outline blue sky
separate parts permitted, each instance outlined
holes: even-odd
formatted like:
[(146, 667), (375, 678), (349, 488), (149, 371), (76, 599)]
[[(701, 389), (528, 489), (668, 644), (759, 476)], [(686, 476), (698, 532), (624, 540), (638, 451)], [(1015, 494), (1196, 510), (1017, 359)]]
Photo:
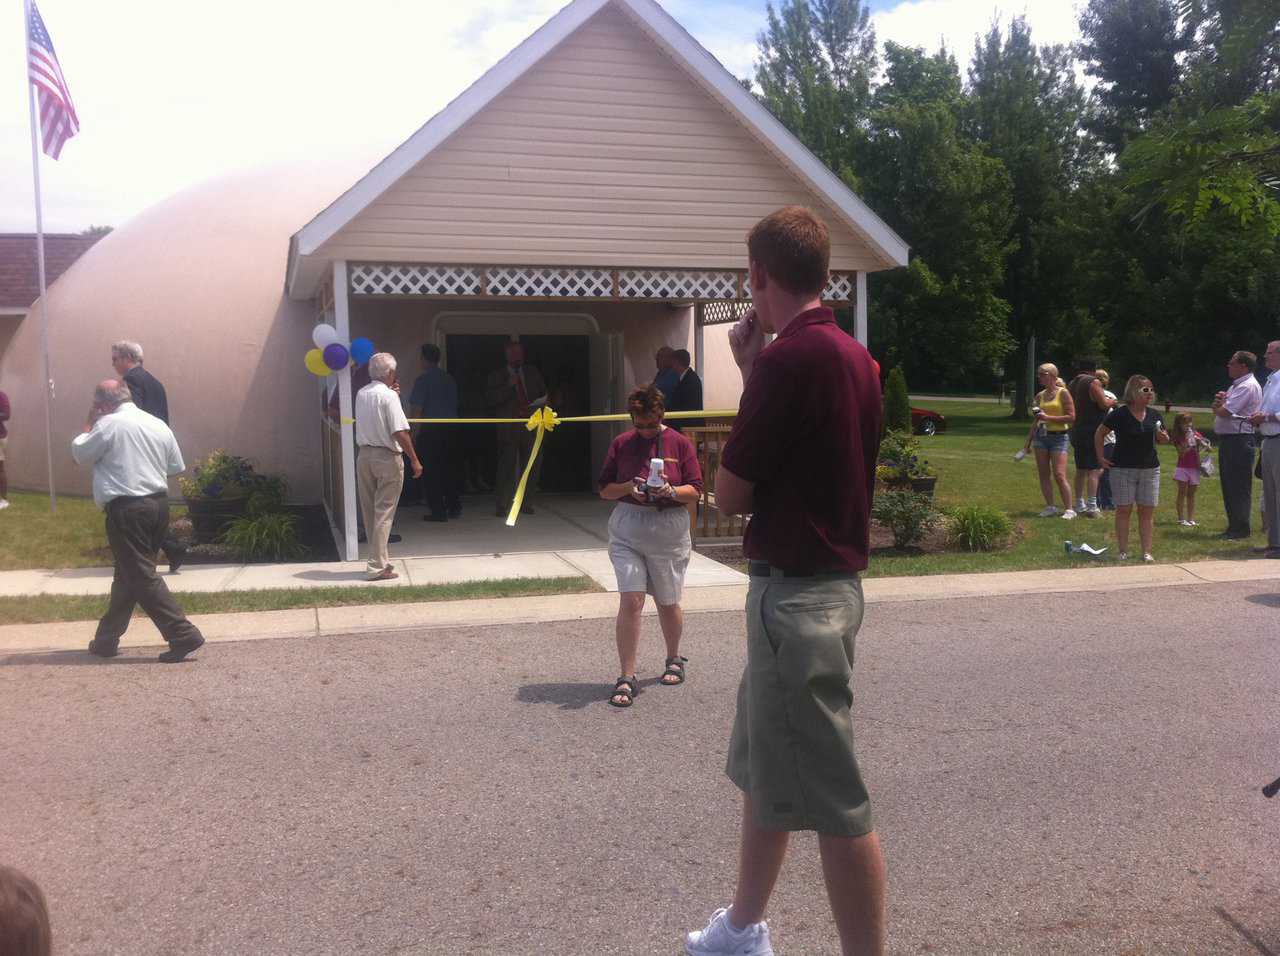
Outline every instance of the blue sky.
[[(91, 224), (116, 224), (185, 187), (240, 168), (345, 152), (386, 154), (555, 13), (567, 0), (361, 0), (223, 0), (212, 6), (185, 0), (131, 0), (126, 4), (89, 0), (41, 0), (42, 14), (59, 53), (82, 123), (82, 133), (67, 144), (60, 161), (43, 163), (46, 227), (51, 231), (77, 231)], [(1038, 42), (1064, 42), (1075, 38), (1074, 0), (871, 0), (878, 38), (934, 49), (944, 39), (965, 63), (976, 34), (987, 30), (994, 18), (1026, 13)], [(0, 231), (31, 231), (34, 227), (23, 38), (15, 17), (0, 39), (0, 154)], [(672, 15), (739, 78), (752, 75), (756, 36), (765, 24), (765, 0), (659, 0)]]

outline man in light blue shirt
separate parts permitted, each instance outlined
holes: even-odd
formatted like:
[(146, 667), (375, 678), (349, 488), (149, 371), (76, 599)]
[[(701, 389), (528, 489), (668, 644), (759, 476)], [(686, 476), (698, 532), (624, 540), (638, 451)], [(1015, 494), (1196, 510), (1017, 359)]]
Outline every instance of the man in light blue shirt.
[(158, 657), (163, 663), (178, 663), (206, 642), (187, 618), (156, 571), (156, 556), (168, 527), (168, 479), (186, 468), (174, 435), (165, 423), (135, 406), (128, 385), (116, 380), (105, 380), (97, 386), (84, 432), (73, 440), (71, 452), (77, 464), (93, 464), (93, 500), (105, 511), (107, 536), (114, 556), (114, 574), (109, 605), (87, 650), (100, 657), (114, 657), (137, 604), (142, 606), (170, 647)]
[[(462, 479), (457, 430), (465, 425), (418, 425), (415, 445), (424, 469), (421, 485), (421, 498), (431, 511), (422, 517), (427, 521), (442, 522), (461, 516), (461, 495)], [(410, 396), (411, 418), (450, 419), (458, 417), (459, 400), (457, 384), (451, 375), (439, 366), (441, 351), (434, 343), (421, 346), (421, 373), (415, 381)]]
[(1250, 418), (1262, 440), (1261, 464), (1264, 508), (1267, 519), (1268, 544), (1265, 553), (1266, 558), (1280, 559), (1280, 373), (1280, 340), (1268, 344), (1264, 359), (1270, 374), (1264, 386), (1260, 408)]

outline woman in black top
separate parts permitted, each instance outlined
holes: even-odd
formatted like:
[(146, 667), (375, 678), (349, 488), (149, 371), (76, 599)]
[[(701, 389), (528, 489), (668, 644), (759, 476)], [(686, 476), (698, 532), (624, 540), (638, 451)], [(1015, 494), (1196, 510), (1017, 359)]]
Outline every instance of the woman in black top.
[[(1115, 528), (1120, 560), (1127, 560), (1131, 511), (1134, 505), (1138, 508), (1140, 542), (1145, 562), (1155, 561), (1151, 553), (1155, 509), (1158, 504), (1160, 473), (1157, 444), (1171, 441), (1159, 412), (1150, 407), (1156, 395), (1151, 380), (1138, 374), (1128, 378), (1123, 396), (1125, 405), (1114, 408), (1095, 432), (1095, 448), (1099, 463), (1110, 472), (1113, 499), (1116, 507)], [(1107, 433), (1114, 431), (1116, 436), (1115, 450), (1110, 461), (1103, 455), (1103, 446)]]

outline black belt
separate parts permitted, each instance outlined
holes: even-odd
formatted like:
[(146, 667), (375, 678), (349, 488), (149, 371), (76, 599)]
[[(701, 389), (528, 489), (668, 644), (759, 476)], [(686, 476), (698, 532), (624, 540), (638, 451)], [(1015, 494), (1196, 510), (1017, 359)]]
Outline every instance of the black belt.
[(859, 577), (859, 571), (843, 570), (821, 572), (801, 572), (789, 571), (771, 566), (767, 561), (749, 560), (748, 565), (748, 575), (756, 577), (806, 578), (843, 579), (855, 579)]
[(107, 502), (107, 507), (117, 502), (126, 501), (136, 501), (145, 500), (151, 498), (168, 498), (168, 491), (160, 491), (158, 492), (140, 496), (119, 495), (111, 499)]

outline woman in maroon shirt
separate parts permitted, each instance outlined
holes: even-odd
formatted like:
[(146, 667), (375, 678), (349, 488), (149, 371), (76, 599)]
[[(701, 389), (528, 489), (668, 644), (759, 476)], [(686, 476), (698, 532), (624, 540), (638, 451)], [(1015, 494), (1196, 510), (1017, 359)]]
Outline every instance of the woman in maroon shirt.
[[(645, 593), (653, 594), (668, 654), (660, 683), (670, 686), (684, 683), (686, 659), (679, 654), (683, 623), (680, 601), (691, 548), (688, 505), (698, 502), (702, 489), (702, 477), (693, 444), (687, 437), (661, 423), (665, 413), (662, 393), (651, 384), (635, 389), (627, 399), (634, 428), (612, 441), (599, 477), (600, 496), (617, 502), (609, 523), (609, 552), (617, 577), (620, 602), (615, 629), (622, 672), (608, 701), (615, 707), (630, 707), (639, 689), (635, 665)], [(651, 462), (660, 459), (661, 485), (650, 483)]]

